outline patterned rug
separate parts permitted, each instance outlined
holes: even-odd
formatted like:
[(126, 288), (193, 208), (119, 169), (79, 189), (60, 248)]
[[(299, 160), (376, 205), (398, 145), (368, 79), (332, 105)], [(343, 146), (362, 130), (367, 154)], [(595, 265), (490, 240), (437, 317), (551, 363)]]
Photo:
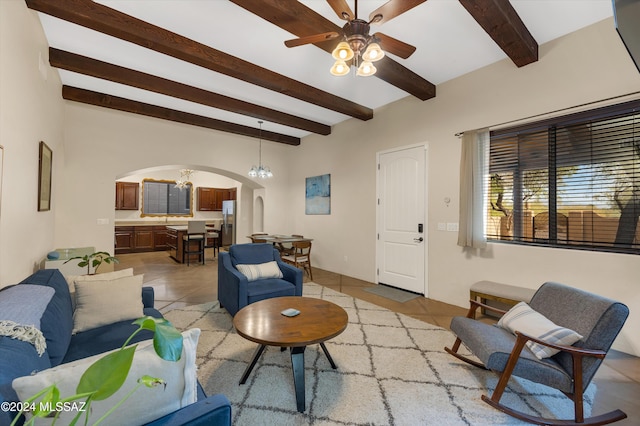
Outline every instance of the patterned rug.
[[(306, 408), (304, 413), (297, 412), (289, 352), (275, 347), (267, 348), (245, 384), (239, 385), (239, 380), (257, 345), (237, 335), (232, 327), (232, 318), (217, 302), (169, 311), (165, 316), (179, 329), (198, 328), (202, 330), (198, 347), (199, 379), (207, 394), (224, 393), (232, 402), (233, 425), (514, 425), (523, 423), (492, 408), (480, 399), (481, 394), (490, 394), (497, 382), (496, 374), (470, 366), (445, 353), (443, 347), (453, 344), (454, 337), (449, 331), (312, 283), (305, 283), (304, 296), (326, 299), (342, 306), (349, 314), (349, 324), (345, 332), (325, 344), (339, 369), (333, 370), (318, 344), (308, 347), (305, 352)], [(511, 380), (502, 402), (519, 410), (546, 417), (573, 418), (572, 403), (559, 392), (523, 379)], [(586, 392), (585, 415), (590, 415), (595, 388), (593, 383)]]

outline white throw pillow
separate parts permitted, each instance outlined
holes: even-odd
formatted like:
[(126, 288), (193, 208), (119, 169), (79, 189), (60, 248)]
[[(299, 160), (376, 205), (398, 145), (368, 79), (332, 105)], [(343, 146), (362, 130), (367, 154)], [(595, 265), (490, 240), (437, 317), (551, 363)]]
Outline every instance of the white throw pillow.
[[(200, 329), (195, 328), (183, 332), (183, 352), (180, 360), (176, 362), (164, 361), (156, 354), (151, 340), (140, 342), (137, 347), (129, 374), (124, 384), (116, 393), (106, 400), (92, 402), (89, 424), (92, 424), (111, 408), (136, 386), (138, 379), (144, 375), (161, 378), (166, 382), (166, 387), (161, 385), (151, 388), (141, 386), (122, 405), (106, 418), (102, 425), (140, 425), (150, 422), (195, 402), (197, 398), (196, 353)], [(82, 375), (93, 363), (106, 354), (104, 353), (41, 371), (35, 375), (16, 378), (12, 385), (22, 402), (55, 382), (60, 390), (61, 399), (75, 394), (76, 387)], [(78, 411), (61, 412), (57, 425), (69, 424)], [(36, 419), (35, 425), (51, 425), (51, 419)], [(84, 415), (78, 424), (84, 424)]]
[(134, 276), (133, 268), (128, 268), (122, 270), (109, 272), (105, 273), (101, 273), (90, 275), (66, 275), (65, 278), (69, 287), (70, 292), (73, 298), (75, 290), (75, 281), (87, 281), (106, 280), (110, 280), (128, 276)]
[[(520, 302), (502, 316), (497, 325), (515, 334), (515, 331), (519, 331), (549, 343), (570, 346), (584, 337), (570, 329), (559, 326), (533, 309), (526, 302)], [(559, 350), (530, 341), (526, 344), (538, 359), (542, 359), (550, 357), (560, 352)]]
[(101, 280), (76, 281), (76, 308), (74, 312), (74, 333), (121, 321), (137, 319), (143, 316), (142, 289), (143, 275), (135, 275), (105, 281)]
[(247, 277), (248, 281), (253, 281), (261, 279), (272, 278), (282, 278), (283, 275), (276, 261), (273, 261), (260, 264), (239, 264), (235, 266), (241, 273)]

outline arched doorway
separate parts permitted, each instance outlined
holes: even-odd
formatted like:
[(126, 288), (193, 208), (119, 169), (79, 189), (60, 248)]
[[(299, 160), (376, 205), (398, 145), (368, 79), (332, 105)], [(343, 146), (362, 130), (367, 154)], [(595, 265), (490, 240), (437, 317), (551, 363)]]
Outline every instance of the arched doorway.
[[(205, 178), (205, 175), (216, 175), (222, 178), (223, 185), (237, 187), (236, 204), (236, 228), (237, 242), (245, 242), (245, 236), (250, 234), (255, 227), (256, 219), (254, 212), (254, 200), (257, 192), (261, 201), (257, 218), (262, 228), (264, 217), (264, 187), (245, 176), (230, 171), (207, 166), (198, 165), (172, 164), (124, 172), (115, 176), (115, 180), (125, 180), (129, 177), (141, 178), (145, 177), (177, 180), (180, 176), (180, 170), (189, 169), (196, 171), (191, 178), (194, 190), (200, 185), (204, 186), (211, 185), (211, 178)], [(115, 221), (128, 219), (135, 220), (141, 218), (133, 211), (130, 218), (116, 215)], [(203, 212), (193, 211), (198, 215), (202, 216)], [(194, 211), (197, 205), (197, 200), (195, 200)]]

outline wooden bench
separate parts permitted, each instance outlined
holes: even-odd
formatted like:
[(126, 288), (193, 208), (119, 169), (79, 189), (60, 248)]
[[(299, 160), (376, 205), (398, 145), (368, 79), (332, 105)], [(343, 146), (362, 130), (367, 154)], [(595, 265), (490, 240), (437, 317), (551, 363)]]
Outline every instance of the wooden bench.
[[(470, 289), (470, 299), (477, 301), (479, 298), (481, 303), (486, 304), (487, 300), (491, 300), (512, 306), (522, 301), (529, 303), (536, 290), (532, 289), (524, 288), (511, 285), (503, 284), (491, 281), (480, 281), (473, 284)], [(485, 313), (483, 308), (483, 314)]]

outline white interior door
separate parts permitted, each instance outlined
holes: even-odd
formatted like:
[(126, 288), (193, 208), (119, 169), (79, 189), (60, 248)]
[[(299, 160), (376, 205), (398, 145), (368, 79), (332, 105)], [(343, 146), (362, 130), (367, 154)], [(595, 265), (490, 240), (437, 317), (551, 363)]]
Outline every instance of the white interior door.
[(378, 283), (384, 284), (427, 295), (426, 274), (426, 210), (425, 206), (426, 192), (426, 163), (427, 149), (426, 144), (378, 154), (378, 199), (377, 214), (378, 224), (377, 247), (377, 261)]

